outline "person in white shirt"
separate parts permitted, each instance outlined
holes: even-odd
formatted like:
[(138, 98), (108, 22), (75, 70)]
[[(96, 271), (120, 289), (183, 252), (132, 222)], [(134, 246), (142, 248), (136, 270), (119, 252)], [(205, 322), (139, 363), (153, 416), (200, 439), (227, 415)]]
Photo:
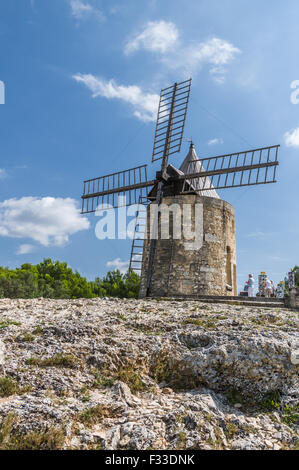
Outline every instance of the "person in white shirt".
[(248, 297), (254, 297), (254, 285), (255, 281), (252, 274), (249, 274), (249, 278), (247, 282), (248, 288)]
[(275, 288), (274, 281), (272, 280), (271, 281), (270, 280), (272, 289), (271, 296), (274, 297), (275, 297), (276, 290)]
[(267, 298), (271, 297), (272, 291), (273, 288), (270, 280), (268, 278), (266, 281), (265, 290), (265, 294)]

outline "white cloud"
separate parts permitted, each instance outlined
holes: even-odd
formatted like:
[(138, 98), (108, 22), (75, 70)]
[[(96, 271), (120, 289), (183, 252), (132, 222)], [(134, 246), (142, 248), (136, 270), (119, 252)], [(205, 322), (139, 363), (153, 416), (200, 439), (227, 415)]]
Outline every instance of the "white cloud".
[(92, 5), (87, 1), (77, 0), (70, 0), (70, 5), (72, 14), (74, 18), (79, 19), (83, 19), (87, 17), (94, 16), (101, 20), (104, 20), (105, 18), (104, 14), (97, 8)]
[(121, 259), (119, 258), (115, 258), (117, 259), (107, 262), (106, 266), (109, 268), (115, 269), (115, 270), (117, 269), (122, 273), (128, 272), (127, 271), (129, 267), (129, 261), (121, 261)]
[(139, 119), (143, 121), (152, 121), (156, 120), (159, 98), (157, 94), (146, 93), (141, 90), (141, 88), (135, 85), (127, 86), (116, 84), (115, 80), (106, 81), (100, 78), (90, 74), (76, 74), (72, 78), (80, 83), (83, 83), (92, 93), (92, 98), (103, 97), (110, 99), (118, 99), (130, 104), (133, 109), (133, 114)]
[(268, 257), (274, 261), (281, 262), (290, 262), (293, 261), (288, 258), (283, 257), (279, 256), (271, 255)]
[(20, 199), (10, 199), (0, 203), (0, 236), (19, 238), (29, 238), (39, 243), (44, 246), (51, 246), (49, 245), (61, 246), (68, 242), (70, 235), (74, 234), (79, 231), (88, 229), (90, 224), (87, 219), (81, 216), (75, 200), (70, 198), (60, 198), (46, 197), (42, 198), (32, 197), (24, 197)]
[(261, 231), (257, 232), (253, 232), (248, 234), (248, 237), (252, 238), (261, 239), (265, 239), (269, 237), (271, 237), (277, 233), (273, 232), (264, 232)]
[(0, 179), (5, 179), (7, 177), (7, 173), (5, 169), (1, 169), (0, 167)]
[(261, 232), (251, 232), (253, 233), (250, 233), (249, 232), (248, 237), (255, 238), (262, 238), (267, 236), (267, 233)]
[(33, 252), (35, 249), (35, 247), (33, 245), (29, 244), (21, 244), (17, 250), (16, 254), (19, 255), (29, 254)]
[(216, 138), (209, 140), (208, 143), (209, 146), (218, 145), (223, 144), (224, 142), (222, 138)]
[(296, 148), (299, 147), (299, 127), (285, 133), (284, 137), (286, 146), (288, 147), (292, 147)]
[(225, 66), (232, 62), (241, 51), (228, 41), (215, 37), (214, 37), (203, 42), (197, 43), (177, 48), (174, 53), (164, 57), (163, 60), (168, 66), (174, 69), (181, 69), (185, 75), (193, 74), (205, 65), (210, 66), (210, 73), (213, 79), (218, 83), (222, 83), (225, 79), (226, 70)]
[(175, 24), (170, 22), (160, 21), (155, 22), (148, 22), (146, 26), (143, 31), (138, 34), (126, 44), (125, 49), (125, 53), (129, 54), (138, 50), (141, 49), (158, 52), (163, 54), (167, 52), (176, 45), (179, 36), (178, 31)]
[(225, 81), (227, 72), (225, 67), (221, 66), (216, 66), (218, 67), (212, 67), (209, 71), (212, 78), (215, 82), (219, 84), (223, 84)]
[(179, 32), (175, 24), (171, 22), (159, 21), (154, 22), (148, 22), (144, 29), (133, 37), (125, 46), (124, 51), (126, 55), (142, 49), (158, 53), (158, 60), (162, 61), (170, 69), (180, 70), (185, 79), (188, 76), (193, 75), (205, 65), (209, 66), (212, 79), (217, 83), (221, 84), (225, 81), (226, 71), (226, 66), (233, 61), (241, 51), (230, 42), (217, 37), (212, 37), (202, 42), (193, 41), (183, 42), (179, 40)]
[(193, 46), (189, 49), (189, 60), (201, 63), (202, 62), (206, 62), (214, 65), (215, 66), (219, 66), (227, 64), (235, 58), (236, 54), (240, 53), (240, 50), (227, 41), (215, 37), (197, 45)]

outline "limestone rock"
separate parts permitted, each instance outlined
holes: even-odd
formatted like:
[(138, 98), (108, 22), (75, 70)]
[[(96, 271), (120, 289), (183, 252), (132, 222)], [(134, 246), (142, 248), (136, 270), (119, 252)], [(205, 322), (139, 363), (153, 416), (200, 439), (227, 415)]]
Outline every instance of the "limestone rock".
[(291, 363), (290, 356), (299, 343), (298, 326), (298, 314), (290, 310), (219, 304), (208, 304), (196, 301), (102, 299), (58, 300), (35, 299), (29, 300), (14, 300), (0, 299), (0, 321), (6, 326), (0, 329), (0, 366), (5, 363), (5, 371), (0, 369), (0, 378), (7, 377), (11, 386), (11, 391), (3, 387), (0, 398), (0, 425), (11, 412), (16, 416), (15, 428), (19, 433), (41, 432), (55, 428), (63, 428), (66, 438), (62, 448), (95, 449), (270, 449), (295, 449), (298, 435), (298, 365)]

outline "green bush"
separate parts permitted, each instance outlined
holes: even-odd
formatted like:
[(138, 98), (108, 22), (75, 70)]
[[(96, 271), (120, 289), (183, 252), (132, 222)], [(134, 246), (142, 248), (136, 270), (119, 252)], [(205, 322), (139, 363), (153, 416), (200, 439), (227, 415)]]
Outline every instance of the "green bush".
[(128, 283), (128, 273), (122, 274), (118, 270), (108, 273), (103, 279), (97, 278), (93, 281), (88, 281), (77, 272), (73, 272), (71, 268), (65, 262), (53, 261), (50, 259), (45, 259), (37, 265), (23, 264), (20, 268), (12, 269), (0, 267), (0, 298), (23, 298), (27, 299), (41, 297), (45, 298), (68, 299), (85, 298), (104, 297), (137, 298), (139, 292), (140, 278), (136, 273), (132, 272)]

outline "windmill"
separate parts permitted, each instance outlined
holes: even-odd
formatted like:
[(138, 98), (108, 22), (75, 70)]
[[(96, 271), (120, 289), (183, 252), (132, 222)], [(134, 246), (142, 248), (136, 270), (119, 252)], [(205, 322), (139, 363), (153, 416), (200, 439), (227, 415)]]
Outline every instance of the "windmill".
[[(106, 207), (118, 208), (121, 204), (128, 205), (137, 204), (145, 201), (154, 203), (157, 208), (153, 219), (154, 233), (159, 225), (159, 208), (164, 200), (176, 197), (179, 202), (190, 200), (193, 205), (196, 197), (205, 202), (205, 211), (204, 222), (206, 226), (211, 225), (210, 232), (206, 236), (207, 245), (199, 262), (198, 253), (191, 255), (198, 260), (194, 264), (190, 256), (190, 266), (195, 274), (188, 277), (179, 262), (174, 262), (174, 255), (177, 245), (172, 242), (161, 250), (160, 241), (156, 238), (145, 240), (146, 248), (138, 244), (138, 238), (134, 237), (131, 254), (130, 269), (137, 269), (134, 265), (136, 255), (135, 248), (141, 249), (143, 253), (140, 269), (142, 273), (142, 296), (156, 295), (177, 289), (177, 282), (172, 280), (180, 277), (177, 272), (182, 271), (180, 289), (200, 294), (203, 290), (214, 293), (234, 292), (236, 274), (232, 274), (231, 267), (236, 270), (233, 259), (235, 250), (234, 215), (230, 205), (220, 200), (216, 190), (220, 189), (242, 187), (272, 183), (276, 183), (276, 175), (279, 145), (206, 158), (198, 158), (193, 144), (191, 141), (189, 153), (179, 170), (169, 163), (169, 158), (181, 150), (183, 136), (191, 88), (191, 79), (190, 79), (161, 90), (154, 140), (152, 163), (161, 160), (161, 167), (154, 180), (148, 180), (146, 164), (137, 167), (84, 181), (84, 189), (82, 197), (82, 214), (89, 214)], [(212, 220), (214, 216), (219, 218), (222, 213), (225, 236), (219, 252), (219, 258), (217, 267), (210, 268), (209, 242), (215, 244), (216, 220)], [(212, 270), (221, 271), (219, 281), (222, 286), (218, 291), (209, 290), (208, 284), (202, 281), (208, 277), (213, 279)], [(164, 277), (158, 271), (162, 272), (165, 264), (169, 264), (168, 270)], [(159, 285), (167, 282), (168, 290), (161, 290)], [(228, 236), (228, 223), (232, 225)], [(216, 274), (213, 282), (219, 282)], [(146, 212), (142, 220), (148, 219)], [(192, 282), (194, 287), (187, 288)], [(231, 246), (227, 246), (227, 237)], [(125, 200), (118, 198), (125, 195)], [(225, 250), (225, 257), (221, 255)]]

